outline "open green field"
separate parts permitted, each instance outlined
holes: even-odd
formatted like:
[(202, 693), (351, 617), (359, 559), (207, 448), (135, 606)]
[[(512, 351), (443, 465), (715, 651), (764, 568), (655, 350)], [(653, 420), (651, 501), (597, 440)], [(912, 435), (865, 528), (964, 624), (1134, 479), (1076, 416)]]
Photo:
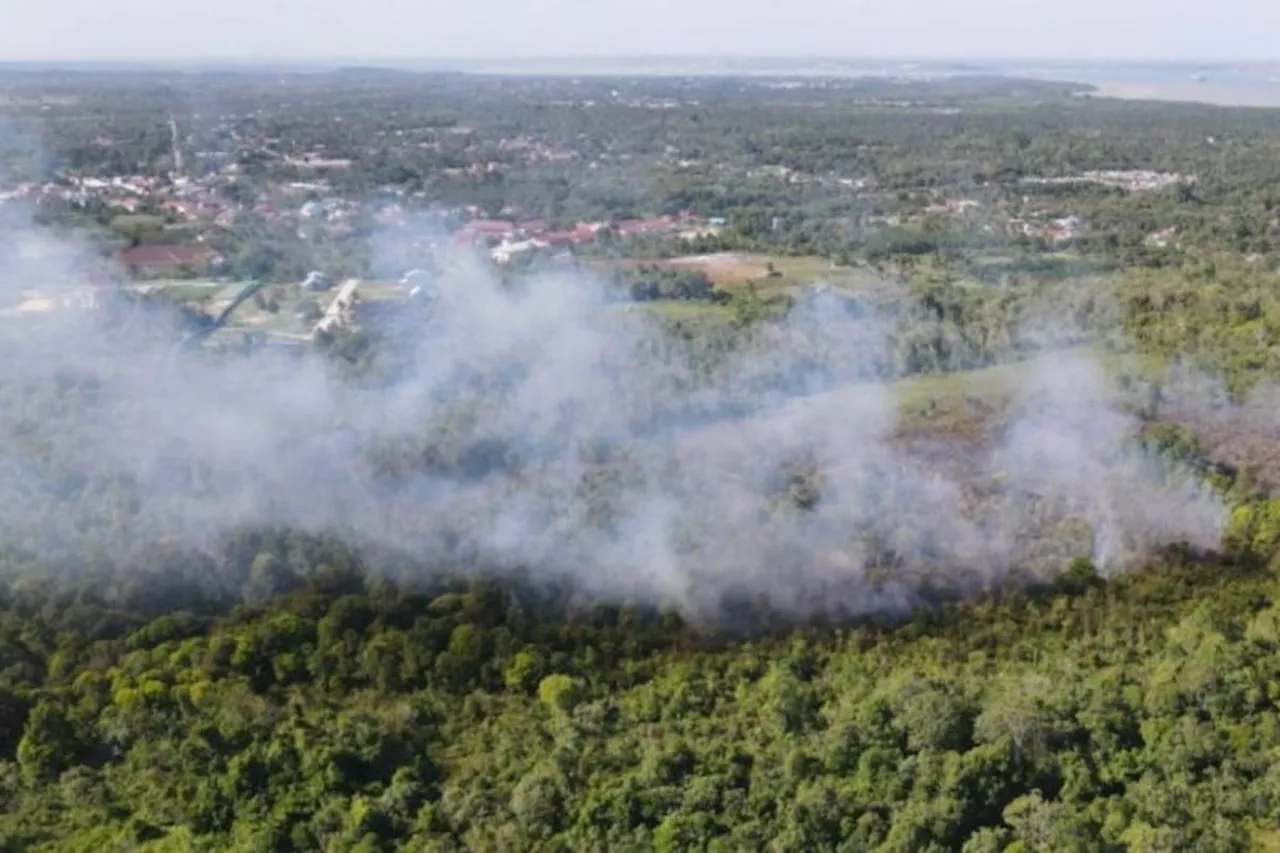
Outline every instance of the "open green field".
[(713, 325), (727, 323), (733, 316), (729, 307), (706, 302), (696, 302), (676, 300), (657, 300), (652, 302), (638, 303), (626, 303), (620, 307), (623, 311), (642, 311), (664, 319), (692, 323), (696, 325)]
[[(1017, 362), (970, 370), (915, 376), (889, 383), (885, 386), (895, 401), (898, 419), (897, 432), (902, 437), (933, 437), (978, 441), (989, 437), (992, 428), (1003, 418), (1019, 389), (1025, 386), (1028, 376), (1062, 359), (1085, 356), (1098, 360), (1107, 376), (1138, 369), (1135, 362), (1089, 347), (1081, 347), (1047, 353)], [(832, 396), (865, 394), (869, 387), (855, 385), (829, 392)]]
[(152, 214), (122, 214), (114, 217), (110, 220), (110, 228), (117, 233), (124, 235), (140, 234), (146, 232), (155, 232), (163, 230), (165, 223), (165, 217)]
[(870, 270), (847, 266), (841, 266), (825, 258), (814, 256), (788, 256), (738, 253), (724, 253), (697, 258), (677, 259), (675, 265), (692, 265), (704, 269), (715, 285), (731, 289), (749, 284), (772, 286), (802, 285), (823, 282), (839, 287), (858, 287), (882, 284), (882, 279)]
[(762, 298), (784, 292), (796, 287), (823, 282), (840, 289), (858, 289), (883, 285), (883, 277), (868, 269), (837, 265), (825, 258), (814, 256), (791, 256), (736, 252), (721, 252), (712, 254), (648, 261), (633, 260), (595, 261), (587, 264), (587, 268), (603, 273), (622, 268), (649, 267), (690, 269), (703, 271), (716, 287), (730, 292), (741, 291), (752, 285)]
[(208, 303), (216, 299), (227, 287), (226, 283), (210, 281), (173, 281), (150, 283), (146, 288), (145, 292), (177, 303)]
[[(278, 284), (266, 287), (254, 298), (239, 306), (228, 322), (228, 328), (257, 331), (292, 338), (310, 335), (321, 314), (328, 310), (339, 294), (340, 286), (321, 292), (304, 291), (292, 284)], [(396, 282), (361, 282), (356, 294), (356, 301), (366, 303), (385, 303), (403, 301), (407, 295), (407, 290)], [(239, 285), (220, 295), (229, 300)]]
[(408, 297), (409, 288), (396, 282), (388, 281), (362, 281), (359, 289), (360, 299), (374, 301), (400, 301)]
[[(229, 319), (227, 328), (248, 330), (289, 336), (298, 335), (308, 335), (315, 323), (314, 312), (325, 310), (337, 291), (315, 294), (307, 293), (292, 284), (267, 286), (258, 295), (239, 306)], [(310, 314), (304, 314), (304, 309), (310, 301), (316, 305)], [(228, 298), (234, 295), (234, 291), (223, 295)]]

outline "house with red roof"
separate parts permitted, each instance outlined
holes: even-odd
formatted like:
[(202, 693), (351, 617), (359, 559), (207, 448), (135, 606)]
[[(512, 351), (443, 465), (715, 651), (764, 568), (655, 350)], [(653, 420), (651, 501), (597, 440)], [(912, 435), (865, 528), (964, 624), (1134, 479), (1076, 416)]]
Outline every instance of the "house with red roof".
[(131, 272), (152, 274), (166, 272), (171, 272), (180, 268), (188, 268), (198, 271), (204, 271), (218, 259), (217, 253), (207, 247), (183, 245), (149, 244), (134, 246), (121, 252), (119, 259), (121, 264)]
[(466, 223), (455, 235), (456, 242), (473, 244), (480, 243), (491, 244), (514, 236), (517, 231), (516, 225), (512, 222), (504, 220), (490, 220), (478, 219)]
[(656, 218), (637, 220), (626, 220), (618, 223), (618, 233), (623, 237), (640, 236), (661, 233), (672, 230), (675, 225), (675, 220), (670, 215)]

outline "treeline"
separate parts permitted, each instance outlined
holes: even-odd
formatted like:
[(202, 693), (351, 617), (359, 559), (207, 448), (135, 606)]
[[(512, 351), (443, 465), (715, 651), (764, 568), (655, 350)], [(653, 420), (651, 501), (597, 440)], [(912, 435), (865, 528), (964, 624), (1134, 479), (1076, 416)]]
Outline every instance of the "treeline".
[(612, 291), (621, 298), (637, 302), (644, 302), (661, 300), (698, 301), (717, 303), (727, 303), (732, 299), (729, 293), (715, 288), (705, 271), (698, 269), (682, 269), (671, 266), (643, 265), (637, 267), (616, 270), (611, 277)]

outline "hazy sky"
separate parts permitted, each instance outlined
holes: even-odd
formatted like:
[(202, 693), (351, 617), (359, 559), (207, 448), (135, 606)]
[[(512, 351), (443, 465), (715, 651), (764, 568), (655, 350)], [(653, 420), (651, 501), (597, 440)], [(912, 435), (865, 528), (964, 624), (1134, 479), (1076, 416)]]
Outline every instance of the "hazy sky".
[(980, 57), (1280, 59), (1280, 3), (1268, 0), (806, 0), (363, 0), (0, 0), (5, 24), (0, 30), (0, 60), (392, 58), (670, 54), (723, 55), (802, 54), (943, 57)]

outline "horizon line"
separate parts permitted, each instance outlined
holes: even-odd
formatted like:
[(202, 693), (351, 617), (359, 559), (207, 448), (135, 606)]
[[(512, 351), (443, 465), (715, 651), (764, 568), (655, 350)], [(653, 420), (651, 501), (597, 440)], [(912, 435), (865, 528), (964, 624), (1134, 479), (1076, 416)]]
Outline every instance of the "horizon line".
[(491, 63), (530, 64), (561, 62), (582, 62), (603, 63), (701, 61), (706, 62), (760, 61), (765, 62), (833, 62), (856, 63), (885, 62), (928, 65), (1000, 63), (1016, 62), (1049, 65), (1089, 64), (1094, 65), (1199, 65), (1219, 67), (1236, 67), (1258, 65), (1280, 65), (1280, 59), (1185, 57), (1146, 57), (1138, 55), (1110, 57), (1063, 56), (1039, 57), (1012, 54), (999, 56), (926, 56), (903, 54), (765, 53), (753, 54), (645, 53), (623, 54), (566, 53), (562, 54), (509, 54), (503, 55), (469, 54), (426, 56), (394, 56), (380, 57), (329, 55), (274, 57), (247, 57), (225, 56), (136, 58), (127, 56), (82, 58), (61, 57), (0, 59), (0, 68), (41, 66), (47, 68), (95, 66), (121, 66), (134, 68), (214, 65), (248, 67), (322, 66), (339, 68), (355, 66), (396, 68), (411, 65), (433, 65)]

